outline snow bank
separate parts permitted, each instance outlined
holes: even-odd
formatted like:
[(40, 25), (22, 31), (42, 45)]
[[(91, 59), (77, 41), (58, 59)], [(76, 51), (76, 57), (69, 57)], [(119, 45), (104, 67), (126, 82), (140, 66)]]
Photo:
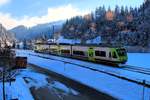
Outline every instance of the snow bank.
[(43, 86), (46, 86), (48, 84), (46, 80), (47, 76), (43, 75), (38, 73), (39, 74), (32, 72), (31, 73), (28, 69), (27, 71), (23, 71), (20, 76), (21, 77), (28, 78), (25, 80), (31, 81), (33, 82), (31, 82), (27, 85), (28, 87), (29, 88), (33, 86), (37, 88), (39, 88)]
[(128, 53), (128, 60), (127, 64), (130, 65), (137, 66), (141, 67), (150, 68), (150, 53)]
[[(28, 89), (26, 84), (22, 78), (16, 78), (16, 81), (11, 84), (11, 87), (8, 82), (6, 83), (5, 84), (6, 89), (5, 87), (6, 94), (6, 100), (15, 99), (17, 98), (19, 100), (34, 100), (31, 94), (29, 89)], [(0, 83), (0, 100), (3, 100), (2, 95), (3, 91), (2, 93), (2, 83)]]

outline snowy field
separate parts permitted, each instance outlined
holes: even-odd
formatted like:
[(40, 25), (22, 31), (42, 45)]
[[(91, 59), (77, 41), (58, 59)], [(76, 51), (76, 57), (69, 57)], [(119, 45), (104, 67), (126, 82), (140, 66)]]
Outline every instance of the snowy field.
[[(9, 82), (6, 82), (5, 84), (6, 96), (6, 100), (18, 99), (19, 100), (34, 100), (34, 98), (31, 93), (30, 90), (30, 88), (34, 87), (36, 91), (37, 90), (40, 89), (44, 87), (48, 87), (47, 88), (56, 92), (58, 92), (58, 94), (65, 95), (65, 96), (74, 95), (82, 97), (80, 93), (69, 87), (52, 78), (47, 76), (43, 74), (38, 73), (28, 69), (26, 70), (22, 70), (17, 73), (19, 74), (15, 79), (17, 80), (13, 82), (12, 82), (10, 86)], [(0, 83), (0, 100), (3, 100), (2, 85), (2, 83)]]
[(150, 53), (128, 53), (128, 60), (127, 64), (141, 67), (150, 68)]
[[(5, 82), (5, 86), (6, 96), (6, 100), (16, 99), (21, 100), (27, 100), (28, 97), (28, 100), (34, 100), (31, 94), (29, 89), (24, 81), (21, 77), (17, 77), (14, 83), (13, 81), (10, 86), (9, 82)], [(3, 94), (2, 89), (3, 85), (2, 87), (2, 81), (0, 84), (0, 100), (3, 100)]]
[[(17, 71), (16, 81), (13, 81), (11, 84), (11, 85), (7, 82), (5, 82), (6, 100), (10, 100), (14, 99), (21, 100), (92, 100), (90, 96), (84, 91), (84, 92), (79, 91), (70, 86), (71, 85), (65, 84), (61, 81), (57, 79), (57, 77), (47, 75), (47, 73), (42, 73), (35, 71), (37, 70), (32, 69), (33, 67), (29, 65), (29, 67), (30, 68)], [(2, 95), (3, 95), (2, 90), (2, 83), (0, 83), (0, 100), (3, 100)], [(41, 69), (40, 71), (42, 71)], [(69, 84), (71, 84), (70, 82)], [(76, 87), (75, 85), (74, 87)], [(65, 81), (66, 83), (66, 80)]]
[[(123, 70), (119, 68), (112, 68), (107, 66), (95, 64), (87, 62), (71, 59), (72, 60), (65, 58), (52, 56), (50, 55), (37, 54), (31, 51), (17, 51), (17, 55), (27, 56), (28, 58), (28, 62), (36, 65), (41, 66), (46, 69), (56, 72), (63, 75), (64, 76), (75, 80), (79, 82), (95, 89), (101, 92), (103, 92), (119, 99), (128, 100), (142, 100), (143, 98), (143, 86), (138, 84), (134, 83), (124, 80), (118, 78), (102, 73), (101, 73), (84, 68), (74, 65), (51, 59), (46, 59), (39, 57), (31, 55), (32, 54), (47, 56), (51, 58), (55, 58), (63, 60), (69, 60), (69, 62), (73, 62), (78, 64), (82, 64), (90, 67), (94, 67), (98, 69), (98, 68), (102, 70), (108, 71), (121, 76), (121, 77), (124, 76), (139, 81), (146, 80), (146, 82), (149, 82), (150, 80), (150, 76), (128, 71)], [(135, 63), (140, 61), (137, 60), (143, 60), (141, 59), (136, 57), (137, 54), (134, 55), (130, 54), (129, 55), (129, 59), (128, 64), (142, 64), (140, 63)], [(150, 98), (150, 89), (146, 87), (145, 86), (144, 95), (144, 100), (149, 100)], [(130, 55), (131, 55), (133, 59), (131, 61)], [(137, 56), (140, 57), (142, 56)], [(30, 56), (29, 54), (30, 52)]]

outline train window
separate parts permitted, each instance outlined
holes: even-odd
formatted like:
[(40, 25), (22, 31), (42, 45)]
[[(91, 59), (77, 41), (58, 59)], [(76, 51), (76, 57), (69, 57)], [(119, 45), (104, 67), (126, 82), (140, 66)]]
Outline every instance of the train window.
[(106, 56), (106, 52), (104, 51), (95, 51), (95, 56), (107, 57)]
[(111, 52), (109, 52), (109, 58), (111, 58)]
[(117, 56), (115, 52), (111, 52), (113, 53), (112, 56), (113, 58), (117, 58)]
[(117, 49), (117, 52), (119, 56), (126, 56), (126, 50), (124, 49)]
[(70, 54), (70, 50), (61, 50), (61, 53), (66, 54)]
[(35, 46), (34, 49), (37, 49), (37, 46)]
[(78, 55), (84, 55), (84, 52), (82, 51), (73, 51), (73, 54)]

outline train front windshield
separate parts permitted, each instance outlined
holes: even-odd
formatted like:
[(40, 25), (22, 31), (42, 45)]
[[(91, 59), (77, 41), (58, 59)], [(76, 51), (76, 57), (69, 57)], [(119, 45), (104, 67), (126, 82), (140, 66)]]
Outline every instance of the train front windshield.
[(117, 52), (119, 56), (126, 56), (127, 54), (126, 50), (124, 49), (117, 49)]

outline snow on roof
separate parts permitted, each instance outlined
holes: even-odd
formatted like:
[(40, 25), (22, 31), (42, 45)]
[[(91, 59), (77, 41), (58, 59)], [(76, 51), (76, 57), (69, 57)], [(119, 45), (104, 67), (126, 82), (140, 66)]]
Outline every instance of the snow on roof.
[[(55, 42), (60, 43), (67, 43), (72, 44), (81, 43), (81, 41), (77, 39), (78, 40), (72, 39), (66, 39), (62, 36), (60, 36), (58, 40)], [(99, 36), (95, 38), (90, 40), (86, 41), (87, 44), (93, 44), (91, 43), (96, 44), (102, 43), (101, 42), (101, 37)]]
[(101, 42), (101, 36), (99, 36), (95, 38), (90, 40), (86, 41), (87, 44), (100, 44)]
[(55, 42), (60, 43), (67, 43), (71, 44), (80, 43), (80, 40), (69, 39), (65, 39), (63, 36), (60, 36), (58, 40)]

